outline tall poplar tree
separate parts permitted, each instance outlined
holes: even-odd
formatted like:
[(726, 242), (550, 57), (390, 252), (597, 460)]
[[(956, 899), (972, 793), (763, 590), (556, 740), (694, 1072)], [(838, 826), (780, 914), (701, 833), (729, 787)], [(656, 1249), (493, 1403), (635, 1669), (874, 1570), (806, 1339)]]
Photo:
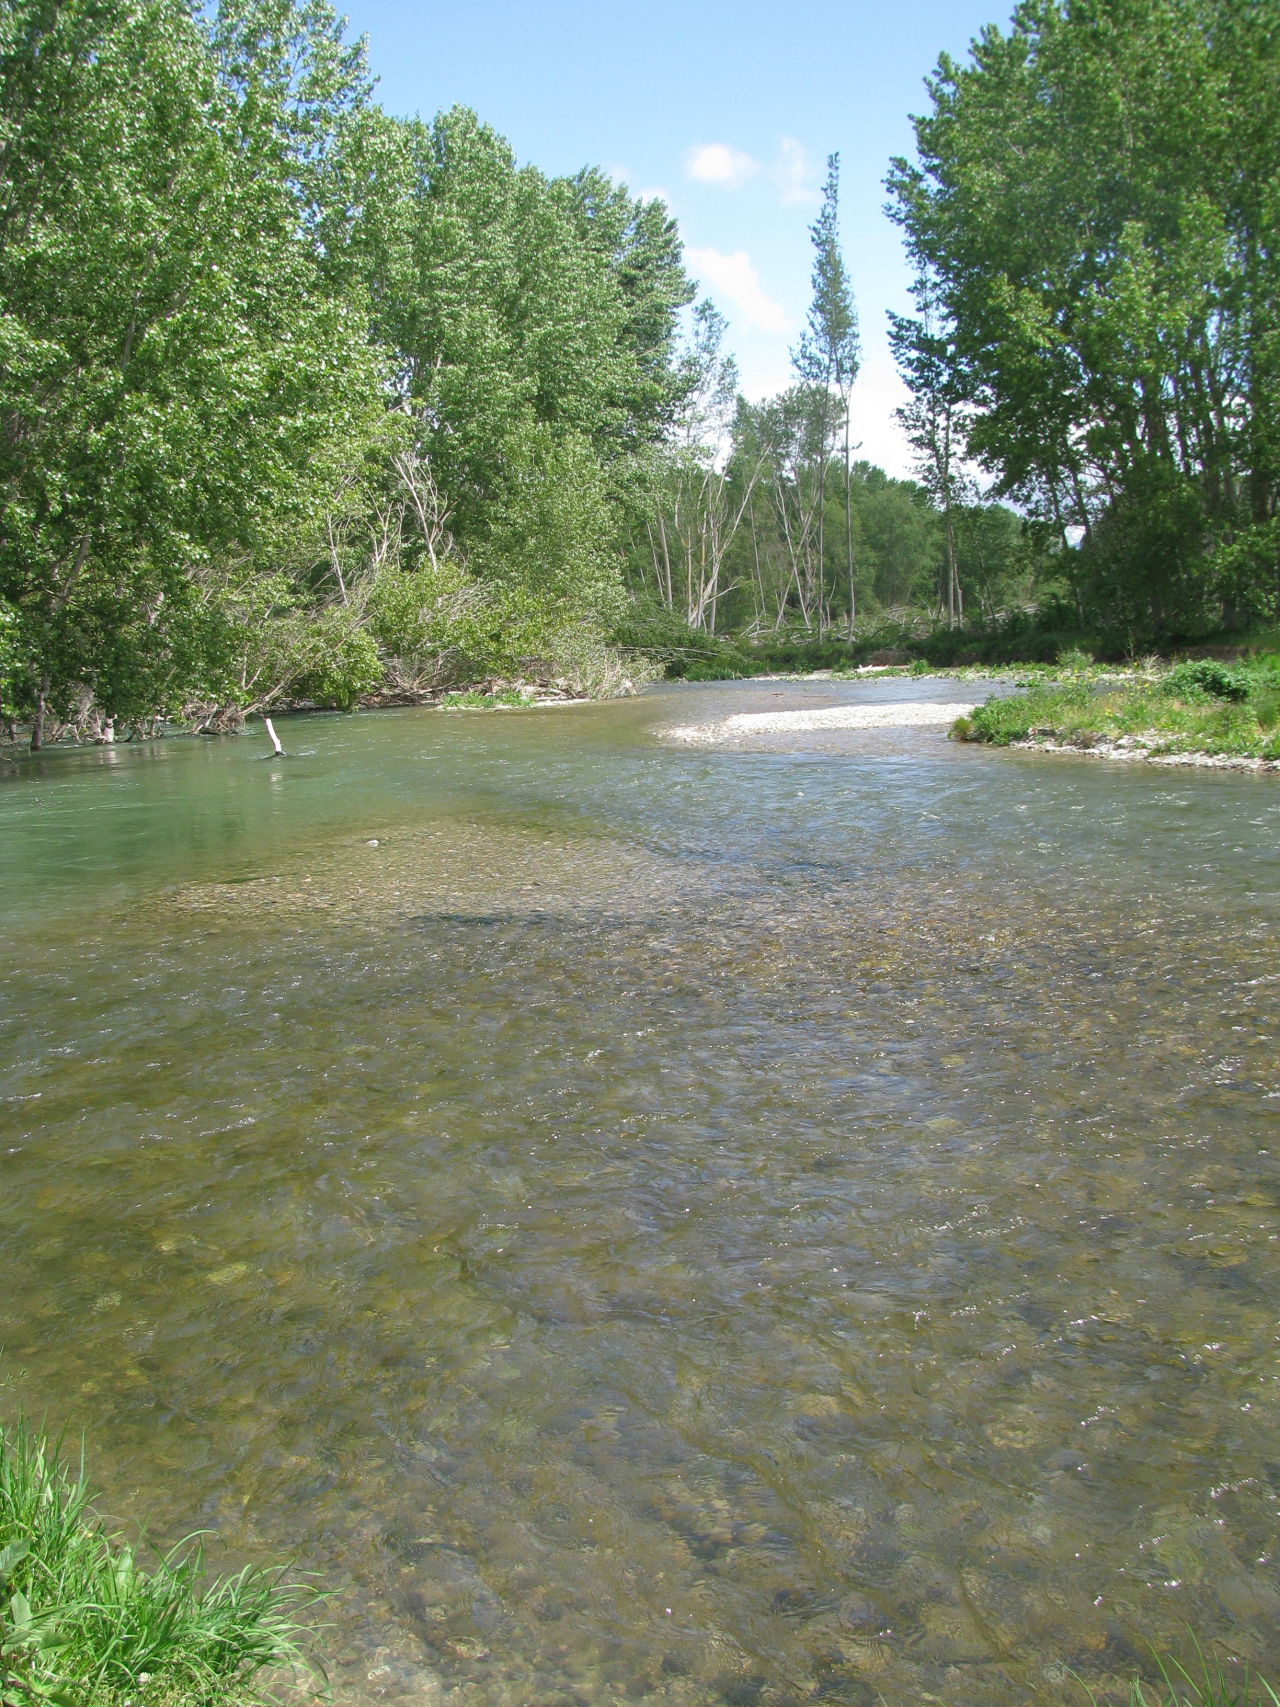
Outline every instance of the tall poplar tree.
[(813, 247), (812, 294), (805, 330), (792, 356), (793, 368), (814, 410), (819, 462), (815, 471), (816, 526), (813, 530), (818, 580), (816, 603), (820, 630), (825, 620), (825, 507), (827, 470), (839, 429), (843, 429), (846, 571), (849, 602), (848, 629), (852, 638), (855, 619), (855, 599), (851, 491), (851, 395), (860, 365), (859, 329), (854, 299), (839, 244), (839, 154), (830, 154), (820, 213), (809, 230)]

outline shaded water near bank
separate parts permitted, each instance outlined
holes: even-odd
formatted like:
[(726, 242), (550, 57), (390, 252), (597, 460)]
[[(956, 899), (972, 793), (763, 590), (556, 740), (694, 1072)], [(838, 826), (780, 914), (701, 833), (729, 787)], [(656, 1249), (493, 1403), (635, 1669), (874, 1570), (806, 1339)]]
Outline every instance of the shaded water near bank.
[(339, 1701), (439, 1701), (460, 1707), (918, 1702), (927, 1692), (957, 1707), (1064, 1699), (1071, 1667), (1103, 1692), (1187, 1628), (1278, 1671), (1280, 1071), (1276, 1055), (1279, 787), (1273, 777), (1162, 773), (949, 745), (939, 729), (777, 734), (752, 751), (666, 745), (660, 728), (740, 712), (956, 692), (956, 683), (671, 687), (622, 704), (467, 717), (414, 711), (288, 721), (284, 763), (265, 762), (253, 737), (25, 759), (0, 771), (6, 887), (0, 1097), (0, 1412), (42, 1412), (86, 1437), (111, 1516), (149, 1515), (158, 1540), (216, 1529), (215, 1564), (288, 1556), (334, 1591), (321, 1644)]

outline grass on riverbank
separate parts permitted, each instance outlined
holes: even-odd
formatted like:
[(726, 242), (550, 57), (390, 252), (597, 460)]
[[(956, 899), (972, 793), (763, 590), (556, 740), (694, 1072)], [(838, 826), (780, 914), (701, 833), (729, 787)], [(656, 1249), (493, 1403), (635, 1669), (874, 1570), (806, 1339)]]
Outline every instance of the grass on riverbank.
[(1160, 753), (1280, 760), (1280, 657), (1270, 656), (1246, 664), (1226, 665), (1210, 660), (1190, 660), (1160, 674), (1118, 683), (1099, 682), (1084, 674), (1074, 678), (1035, 682), (1017, 695), (990, 700), (952, 727), (955, 738), (1005, 746), (1035, 740), (1084, 749), (1115, 744)]
[(83, 1473), (70, 1469), (56, 1444), (22, 1422), (0, 1432), (0, 1700), (23, 1707), (120, 1707), (156, 1703), (161, 1707), (228, 1707), (257, 1698), (253, 1682), (265, 1669), (298, 1664), (300, 1628), (294, 1617), (314, 1595), (282, 1581), (280, 1573), (249, 1568), (225, 1579), (205, 1579), (201, 1544), (193, 1537), (145, 1569), (134, 1547), (104, 1532), (90, 1505)]

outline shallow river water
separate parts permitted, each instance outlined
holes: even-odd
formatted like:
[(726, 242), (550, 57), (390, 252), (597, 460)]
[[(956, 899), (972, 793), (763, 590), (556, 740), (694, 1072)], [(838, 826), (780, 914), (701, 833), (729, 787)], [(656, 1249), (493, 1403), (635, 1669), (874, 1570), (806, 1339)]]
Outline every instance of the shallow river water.
[(739, 712), (969, 692), (953, 682), (669, 687), (623, 703), (500, 714), (382, 713), (289, 720), (286, 761), (263, 760), (261, 735), (0, 760), (6, 914), (0, 950), (0, 1416), (22, 1408), (87, 1436), (91, 1474), (113, 1523), (146, 1516), (157, 1542), (210, 1528), (215, 1566), (289, 1557), (333, 1591), (319, 1643), (338, 1701), (482, 1707), (775, 1707), (812, 1701), (987, 1707), (1084, 1699), (1071, 1671), (1105, 1697), (1157, 1646), (1187, 1652), (1187, 1634), (1280, 1672), (1280, 1341), (1279, 784), (1274, 777), (1173, 771), (953, 746), (940, 728), (771, 734), (752, 749), (679, 747), (661, 729)]

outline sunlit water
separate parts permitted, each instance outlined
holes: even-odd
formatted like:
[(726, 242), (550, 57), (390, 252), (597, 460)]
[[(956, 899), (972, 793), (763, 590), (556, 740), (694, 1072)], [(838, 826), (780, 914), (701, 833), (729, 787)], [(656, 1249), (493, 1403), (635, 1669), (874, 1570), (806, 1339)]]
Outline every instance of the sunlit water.
[(1157, 1645), (1187, 1650), (1186, 1631), (1280, 1670), (1280, 1582), (1273, 1556), (1280, 1482), (1277, 783), (1274, 777), (1167, 771), (954, 746), (940, 730), (790, 734), (753, 751), (679, 749), (659, 729), (724, 713), (917, 694), (964, 698), (955, 682), (675, 687), (620, 704), (507, 714), (388, 713), (289, 721), (284, 762), (263, 760), (261, 735), (0, 762), (5, 891), (0, 1171), (0, 1413), (43, 1412), (87, 1442), (111, 1520), (148, 1516), (157, 1542), (207, 1527), (218, 1566), (289, 1557), (333, 1591), (320, 1644), (339, 1701), (441, 1702), (458, 1707), (920, 1702), (980, 1707), (1067, 1699), (1072, 1669), (1105, 1695)]

